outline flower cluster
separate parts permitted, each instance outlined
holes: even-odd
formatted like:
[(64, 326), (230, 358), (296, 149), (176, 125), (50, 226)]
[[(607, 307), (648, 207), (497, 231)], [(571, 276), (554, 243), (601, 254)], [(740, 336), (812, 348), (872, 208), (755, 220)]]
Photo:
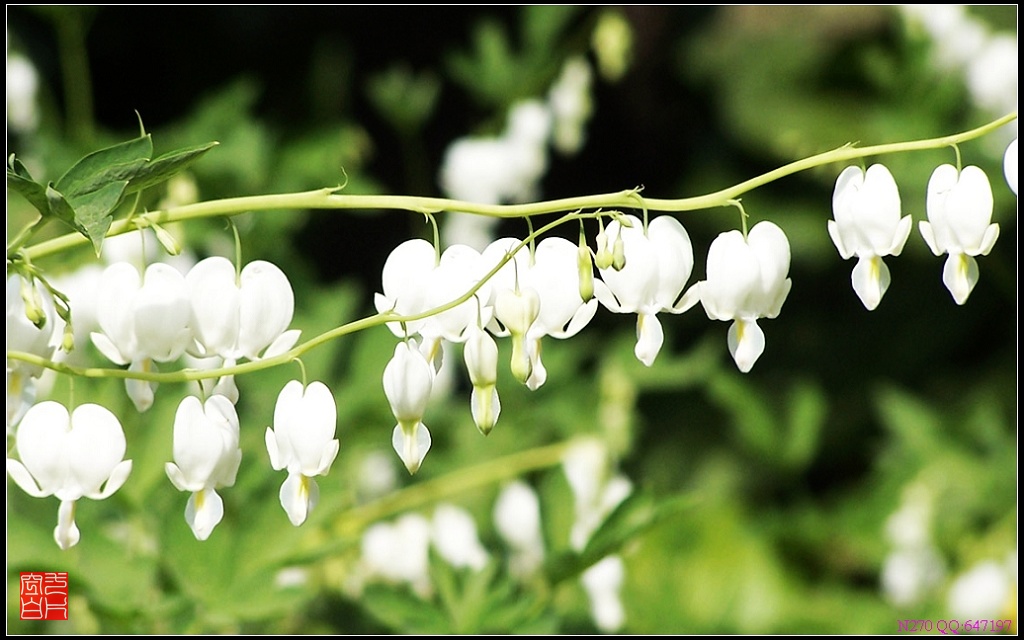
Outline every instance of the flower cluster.
[[(152, 263), (141, 276), (129, 262), (117, 262), (104, 269), (95, 293), (97, 331), (92, 333), (93, 344), (108, 358), (135, 371), (147, 371), (154, 362), (169, 362), (185, 355), (230, 366), (242, 358), (254, 360), (288, 350), (300, 332), (286, 330), (293, 315), (293, 293), (286, 277), (275, 265), (258, 260), (238, 272), (228, 260), (214, 257), (195, 264), (185, 275), (168, 264)], [(8, 427), (18, 424), (16, 440), (17, 459), (7, 459), (8, 472), (20, 487), (35, 498), (55, 495), (62, 501), (55, 538), (62, 549), (75, 545), (81, 537), (74, 521), (75, 502), (82, 497), (107, 498), (126, 481), (132, 461), (123, 461), (126, 445), (120, 423), (110, 411), (92, 403), (80, 406), (71, 413), (61, 404), (49, 400), (27, 408), (35, 397), (33, 381), (41, 369), (8, 360)], [(239, 420), (234, 405), (239, 396), (233, 380), (227, 377), (214, 386), (199, 388), (206, 400), (187, 395), (178, 406), (173, 427), (173, 460), (164, 466), (173, 487), (190, 493), (184, 518), (198, 540), (206, 540), (224, 516), (224, 503), (216, 489), (233, 486), (241, 461)], [(295, 525), (302, 524), (319, 499), (315, 476), (327, 473), (340, 447), (335, 438), (336, 409), (331, 391), (319, 381), (305, 387), (295, 380), (282, 390), (266, 442), (272, 468), (289, 472), (279, 496), (285, 512)], [(12, 349), (49, 357), (54, 353), (54, 306), (48, 290), (37, 281), (31, 284), (16, 274), (7, 279), (8, 344)], [(153, 403), (153, 385), (128, 379), (127, 391), (138, 409), (145, 410)]]

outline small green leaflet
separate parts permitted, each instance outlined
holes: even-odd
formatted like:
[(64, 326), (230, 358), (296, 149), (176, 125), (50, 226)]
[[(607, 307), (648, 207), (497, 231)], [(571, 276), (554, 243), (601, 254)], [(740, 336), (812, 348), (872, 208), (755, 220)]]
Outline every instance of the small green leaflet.
[(41, 184), (33, 180), (27, 168), (12, 153), (7, 162), (7, 187), (20, 194), (46, 218), (56, 219), (82, 234), (91, 241), (98, 256), (104, 238), (110, 227), (114, 213), (125, 197), (165, 181), (188, 166), (219, 143), (213, 142), (176, 150), (152, 159), (153, 147), (150, 134), (144, 134), (134, 139), (92, 152), (73, 165), (56, 183)]

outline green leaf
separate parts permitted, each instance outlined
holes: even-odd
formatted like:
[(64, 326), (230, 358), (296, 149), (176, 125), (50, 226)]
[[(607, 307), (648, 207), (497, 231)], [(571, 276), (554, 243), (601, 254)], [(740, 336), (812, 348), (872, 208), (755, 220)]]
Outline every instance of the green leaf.
[(69, 198), (99, 190), (111, 183), (131, 180), (149, 160), (153, 150), (150, 134), (146, 135), (88, 154), (71, 167), (57, 182), (56, 189)]
[(47, 202), (47, 210), (49, 214), (76, 230), (84, 232), (76, 223), (74, 210), (72, 206), (61, 192), (55, 189), (52, 185), (48, 185), (45, 189), (45, 195)]
[(20, 194), (39, 211), (42, 216), (46, 217), (50, 216), (50, 211), (46, 188), (33, 180), (26, 167), (12, 154), (9, 158), (7, 168), (7, 184), (8, 188)]
[(113, 212), (123, 196), (128, 182), (123, 181), (109, 183), (97, 190), (84, 194), (72, 199), (75, 223), (77, 227), (93, 244), (95, 251), (99, 255), (103, 241), (112, 221)]
[(396, 631), (407, 634), (445, 634), (450, 632), (450, 627), (443, 613), (434, 604), (420, 598), (403, 588), (378, 585), (371, 585), (364, 590), (360, 603), (372, 617)]
[(220, 143), (214, 141), (173, 151), (162, 155), (155, 159), (142, 165), (131, 178), (125, 191), (126, 195), (137, 192), (165, 181), (184, 169), (208, 151)]
[(632, 494), (617, 506), (593, 535), (581, 553), (564, 553), (555, 557), (547, 563), (545, 570), (551, 583), (556, 583), (577, 576), (605, 557), (616, 552), (668, 518), (690, 509), (695, 501), (691, 496), (675, 496), (658, 502), (647, 491), (639, 491)]

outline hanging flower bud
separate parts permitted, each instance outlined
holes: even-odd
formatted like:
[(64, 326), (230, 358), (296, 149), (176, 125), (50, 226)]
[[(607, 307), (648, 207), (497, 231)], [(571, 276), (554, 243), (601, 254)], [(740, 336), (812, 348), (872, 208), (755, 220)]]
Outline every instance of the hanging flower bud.
[(540, 299), (536, 292), (530, 288), (521, 290), (503, 289), (498, 292), (494, 305), (495, 317), (507, 328), (511, 335), (513, 348), (511, 362), (511, 370), (516, 379), (525, 384), (532, 374), (533, 367), (526, 343), (526, 334), (540, 313)]
[(500, 402), (496, 388), (498, 359), (498, 348), (493, 338), (480, 327), (474, 325), (469, 328), (469, 336), (465, 343), (464, 356), (466, 365), (473, 387), (471, 398), (471, 405), (474, 421), (481, 433), (487, 436), (496, 423), (500, 410)]
[(608, 238), (602, 221), (599, 220), (600, 228), (596, 236), (597, 250), (595, 254), (595, 263), (599, 269), (607, 269), (611, 267), (613, 262), (613, 256), (608, 247)]
[(422, 421), (432, 389), (435, 373), (428, 361), (418, 349), (414, 341), (402, 341), (396, 346), (394, 355), (386, 367), (383, 376), (384, 391), (398, 423), (393, 430), (392, 443), (396, 452), (402, 460), (410, 474), (416, 473), (431, 444), (429, 431)]
[(594, 297), (594, 286), (593, 265), (590, 250), (587, 244), (581, 228), (580, 240), (577, 252), (577, 263), (579, 274), (579, 290), (580, 296), (583, 302), (588, 302)]

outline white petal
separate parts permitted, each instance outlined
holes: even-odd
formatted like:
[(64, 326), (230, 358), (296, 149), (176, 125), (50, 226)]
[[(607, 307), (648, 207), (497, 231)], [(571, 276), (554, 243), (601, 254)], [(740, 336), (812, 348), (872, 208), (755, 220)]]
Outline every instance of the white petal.
[(987, 227), (980, 244), (976, 249), (977, 253), (968, 255), (988, 255), (994, 246), (995, 243), (999, 236), (999, 227), (998, 223), (992, 223)]
[(93, 343), (97, 348), (106, 358), (119, 365), (125, 365), (130, 362), (130, 358), (125, 357), (114, 343), (107, 335), (101, 333), (93, 332), (89, 335)]
[(273, 470), (280, 470), (286, 467), (287, 463), (283, 458), (278, 448), (277, 437), (273, 429), (268, 427), (265, 434), (265, 441)]
[(76, 408), (71, 416), (72, 428), (66, 440), (67, 452), (70, 475), (76, 487), (64, 487), (68, 491), (66, 498), (58, 491), (58, 498), (74, 500), (83, 495), (99, 494), (101, 486), (108, 480), (115, 469), (122, 462), (126, 449), (126, 440), (121, 426), (116, 416), (104, 407), (94, 404), (83, 404)]
[(214, 489), (201, 489), (190, 496), (185, 509), (185, 519), (197, 539), (201, 541), (206, 540), (223, 517), (224, 512), (222, 499)]
[(609, 242), (615, 243), (616, 238), (622, 237), (626, 260), (625, 265), (619, 272), (613, 268), (599, 269), (602, 279), (614, 294), (624, 312), (633, 313), (656, 300), (659, 289), (659, 269), (657, 256), (652, 248), (651, 241), (644, 234), (642, 222), (634, 216), (627, 216), (633, 227), (622, 227), (617, 220), (613, 220), (606, 228)]
[[(96, 299), (97, 321), (102, 331), (116, 347), (116, 351), (121, 355), (121, 364), (135, 358), (138, 349), (134, 331), (135, 323), (134, 302), (141, 285), (141, 278), (135, 267), (124, 262), (111, 265), (105, 269), (101, 277)], [(104, 355), (111, 356), (104, 350)]]
[(62, 550), (66, 550), (78, 543), (80, 539), (80, 533), (74, 521), (75, 501), (71, 500), (62, 500), (59, 507), (58, 516), (58, 524), (54, 531), (54, 538), (58, 545)]
[(164, 263), (154, 263), (147, 268), (141, 289), (136, 294), (132, 309), (134, 331), (139, 352), (159, 362), (167, 362), (179, 358), (193, 338), (189, 325), (191, 318), (191, 306), (188, 300), (188, 290), (184, 278), (179, 271)]
[(888, 251), (890, 255), (896, 256), (900, 255), (912, 230), (912, 217), (908, 215), (903, 217), (900, 221)]
[(692, 272), (694, 261), (691, 241), (685, 229), (677, 219), (671, 216), (662, 215), (649, 222), (648, 237), (657, 261), (657, 286), (655, 299), (658, 310), (668, 310), (674, 306)]
[(845, 244), (842, 238), (839, 225), (833, 220), (828, 220), (827, 225), (829, 234), (840, 255), (844, 260), (852, 257), (853, 252), (846, 248)]
[(634, 351), (637, 358), (645, 365), (651, 367), (661, 349), (664, 339), (663, 330), (660, 322), (655, 314), (648, 314), (640, 313), (637, 319), (637, 341)]
[(393, 414), (400, 423), (410, 422), (414, 424), (420, 420), (425, 412), (432, 388), (434, 375), (433, 369), (422, 354), (407, 342), (400, 342), (396, 347), (393, 357), (386, 366), (383, 376), (384, 391), (392, 409)]
[(966, 253), (974, 255), (979, 252), (987, 229), (990, 225), (993, 208), (993, 195), (989, 181), (984, 171), (975, 166), (969, 166), (964, 168), (960, 174), (959, 181), (954, 191), (946, 200), (948, 223), (959, 247)]
[(21, 488), (32, 497), (46, 497), (53, 494), (51, 492), (40, 489), (26, 467), (20, 462), (16, 460), (7, 458), (7, 471), (15, 482)]
[(727, 320), (746, 313), (750, 305), (748, 301), (752, 291), (756, 291), (760, 280), (760, 269), (757, 257), (750, 248), (739, 231), (733, 230), (718, 235), (709, 248), (707, 257), (706, 280), (701, 283), (700, 293), (701, 301), (709, 318)]
[(492, 430), (499, 416), (501, 407), (499, 398), (495, 385), (481, 387), (475, 386), (471, 393), (471, 412), (475, 423), (480, 432), (486, 435)]
[[(50, 495), (62, 489), (67, 482), (66, 438), (71, 429), (71, 418), (66, 408), (59, 403), (52, 401), (44, 401), (30, 408), (20, 423), (16, 438), (16, 447), (21, 461), (45, 495)], [(28, 493), (28, 487), (22, 486)]]
[(196, 491), (202, 488), (191, 484), (180, 469), (172, 461), (165, 464), (165, 472), (174, 487), (180, 491)]
[(938, 245), (934, 230), (928, 221), (919, 221), (919, 231), (922, 237), (925, 241), (927, 245), (934, 255), (939, 256), (943, 254), (944, 252), (943, 248)]
[(289, 351), (295, 344), (301, 335), (301, 330), (288, 330), (283, 333), (274, 340), (266, 349), (260, 358), (271, 358)]
[(790, 263), (790, 248), (788, 240), (781, 228), (769, 221), (761, 221), (749, 231), (747, 241), (751, 250), (757, 257), (760, 269), (760, 298), (752, 311), (760, 315), (777, 315), (777, 311), (772, 313), (768, 310), (781, 307), (780, 294), (783, 301), (785, 296), (782, 292), (785, 285)]
[(194, 265), (185, 278), (191, 306), (192, 327), (196, 338), (205, 348), (206, 352), (224, 356), (234, 353), (239, 334), (240, 292), (237, 284), (235, 267), (228, 259), (218, 256), (207, 258)]
[(325, 448), (331, 446), (336, 430), (337, 412), (336, 403), (330, 390), (322, 382), (314, 381), (305, 388), (300, 405), (296, 408), (296, 412), (291, 418), (291, 428), (287, 431), (293, 453), (299, 462), (298, 468), (304, 475), (311, 476), (319, 474), (323, 461)]
[(498, 348), (494, 339), (485, 331), (473, 325), (469, 330), (468, 336), (464, 348), (464, 359), (471, 382), (475, 386), (495, 385), (497, 379), (498, 357)]
[[(127, 394), (139, 412), (146, 412), (152, 405), (154, 400), (154, 396), (158, 383), (135, 379), (125, 379), (125, 386)], [(133, 360), (128, 371), (137, 372), (149, 372), (153, 367), (152, 361), (148, 359)]]
[(765, 345), (765, 337), (755, 320), (747, 320), (737, 319), (731, 326), (728, 333), (728, 341), (729, 349), (740, 371), (745, 373), (749, 372), (756, 361), (764, 351)]
[(890, 283), (890, 273), (888, 268), (880, 257), (874, 256), (862, 256), (858, 261), (852, 272), (852, 286), (867, 310), (875, 310)]
[(318, 486), (314, 480), (299, 473), (290, 473), (282, 486), (279, 495), (282, 506), (294, 526), (299, 526), (304, 522), (318, 501), (319, 495)]
[(98, 492), (88, 493), (86, 497), (98, 500), (107, 498), (117, 491), (124, 483), (130, 474), (134, 463), (130, 460), (123, 460), (114, 468), (102, 489)]
[(246, 266), (241, 273), (240, 325), (238, 344), (239, 354), (253, 360), (287, 329), (292, 320), (294, 309), (294, 295), (288, 278), (277, 266), (265, 261), (254, 261)]
[(415, 474), (418, 470), (431, 445), (431, 439), (428, 429), (421, 423), (417, 423), (408, 434), (401, 426), (396, 425), (393, 431), (392, 444), (396, 452), (402, 460), (410, 474)]
[(1016, 196), (1018, 193), (1018, 140), (1016, 137), (1007, 147), (1004, 157), (1004, 173), (1008, 185)]
[(526, 349), (530, 364), (530, 373), (525, 383), (530, 390), (534, 391), (542, 386), (546, 382), (547, 376), (547, 371), (543, 364), (541, 357), (542, 344), (540, 339), (534, 338), (527, 338), (525, 342)]
[(977, 263), (973, 257), (958, 253), (950, 253), (944, 265), (943, 274), (943, 282), (959, 306), (965, 304), (971, 292), (979, 280), (979, 271)]

